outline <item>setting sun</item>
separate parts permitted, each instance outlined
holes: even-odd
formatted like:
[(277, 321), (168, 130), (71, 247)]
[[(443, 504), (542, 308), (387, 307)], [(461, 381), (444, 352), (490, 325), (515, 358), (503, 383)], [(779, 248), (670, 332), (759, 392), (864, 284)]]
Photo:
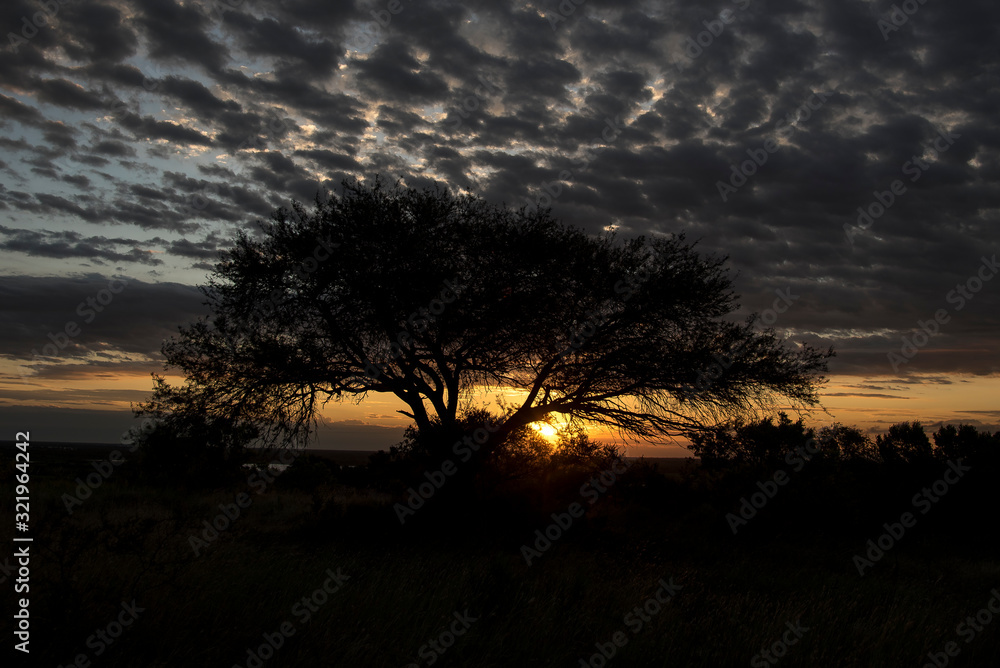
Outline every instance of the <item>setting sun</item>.
[(537, 422), (535, 423), (531, 423), (531, 427), (537, 431), (542, 436), (548, 440), (554, 442), (558, 439), (558, 430), (550, 424), (543, 422)]

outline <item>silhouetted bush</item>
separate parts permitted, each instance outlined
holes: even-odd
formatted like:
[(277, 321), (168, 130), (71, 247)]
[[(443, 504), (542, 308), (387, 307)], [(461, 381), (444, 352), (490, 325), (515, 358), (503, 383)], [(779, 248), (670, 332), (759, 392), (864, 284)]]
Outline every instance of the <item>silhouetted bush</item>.
[(247, 458), (245, 444), (253, 439), (253, 430), (246, 427), (236, 428), (227, 420), (203, 417), (195, 420), (188, 414), (177, 414), (158, 419), (155, 429), (134, 434), (138, 447), (140, 467), (143, 476), (153, 480), (170, 480), (194, 486), (212, 486), (220, 484), (237, 473)]

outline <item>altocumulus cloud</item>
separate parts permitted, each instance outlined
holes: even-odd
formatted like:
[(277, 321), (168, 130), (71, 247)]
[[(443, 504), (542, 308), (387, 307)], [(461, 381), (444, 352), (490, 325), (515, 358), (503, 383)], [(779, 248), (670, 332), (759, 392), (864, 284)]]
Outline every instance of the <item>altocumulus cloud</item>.
[[(60, 271), (143, 274), (143, 281), (196, 282), (237, 231), (292, 200), (309, 201), (321, 188), (336, 188), (341, 179), (383, 173), (417, 187), (439, 182), (473, 189), (494, 202), (534, 200), (545, 184), (559, 183), (554, 214), (596, 232), (611, 226), (624, 236), (687, 231), (705, 250), (729, 253), (748, 309), (764, 309), (775, 289), (793, 289), (800, 297), (775, 326), (819, 344), (839, 347), (833, 370), (858, 375), (885, 373), (885, 353), (940, 307), (947, 292), (974, 272), (983, 251), (1000, 247), (998, 219), (997, 51), (1000, 6), (988, 0), (969, 0), (960, 11), (945, 3), (924, 3), (888, 41), (877, 23), (892, 9), (889, 1), (748, 3), (694, 60), (684, 55), (685, 41), (734, 4), (589, 0), (552, 28), (560, 2), (405, 1), (398, 16), (370, 30), (387, 3), (260, 0), (252, 3), (184, 3), (173, 0), (97, 0), (62, 4), (57, 16), (24, 43), (0, 49), (0, 105), (3, 129), (0, 248), (13, 256), (62, 262)], [(1000, 368), (996, 337), (1000, 299), (990, 285), (913, 360), (907, 371), (996, 373)], [(829, 98), (787, 136), (751, 180), (723, 202), (715, 189), (736, 161), (774, 136), (776, 125), (818, 92)], [(846, 244), (842, 228), (916, 156), (930, 165), (867, 233)], [(138, 338), (106, 331), (117, 347), (149, 351), (156, 336), (187, 319), (180, 288), (166, 284), (167, 307), (152, 316), (161, 324), (139, 332), (138, 320), (120, 323)], [(0, 340), (7, 354), (16, 354), (61, 316), (53, 305)], [(0, 9), (0, 31), (18, 36), (37, 3), (13, 0)], [(962, 136), (947, 152), (932, 155), (925, 149), (942, 128)], [(46, 292), (53, 285), (38, 278), (13, 275), (13, 285)], [(621, 118), (623, 130), (611, 143), (599, 139), (607, 119)], [(126, 301), (155, 286), (134, 284), (121, 297)]]

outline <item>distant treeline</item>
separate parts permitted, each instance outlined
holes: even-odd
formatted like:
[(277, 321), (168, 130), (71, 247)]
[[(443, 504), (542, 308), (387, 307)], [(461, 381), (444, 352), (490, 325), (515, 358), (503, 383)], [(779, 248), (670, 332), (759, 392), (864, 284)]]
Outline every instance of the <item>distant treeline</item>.
[(730, 465), (773, 465), (796, 457), (802, 448), (809, 455), (825, 460), (893, 465), (904, 464), (926, 464), (938, 459), (944, 461), (959, 458), (982, 461), (989, 459), (995, 460), (1000, 449), (1000, 432), (979, 431), (974, 425), (943, 425), (929, 437), (919, 421), (898, 423), (891, 426), (886, 433), (872, 438), (859, 428), (838, 423), (816, 430), (806, 427), (801, 419), (794, 422), (784, 413), (779, 413), (776, 419), (771, 417), (755, 421), (738, 420), (705, 433), (693, 436), (690, 448), (708, 468)]

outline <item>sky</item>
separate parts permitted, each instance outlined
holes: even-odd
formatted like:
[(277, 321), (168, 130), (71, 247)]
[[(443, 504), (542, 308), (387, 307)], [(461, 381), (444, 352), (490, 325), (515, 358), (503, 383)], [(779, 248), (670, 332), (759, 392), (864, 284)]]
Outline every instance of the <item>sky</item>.
[[(785, 336), (838, 351), (811, 424), (854, 423), (874, 433), (902, 420), (962, 423), (1000, 430), (1000, 266), (999, 6), (992, 0), (821, 1), (815, 0), (611, 1), (261, 0), (7, 0), (0, 12), (0, 404), (2, 432), (32, 430), (35, 441), (115, 442), (130, 423), (129, 404), (149, 397), (152, 372), (162, 372), (161, 342), (206, 311), (200, 291), (221, 251), (275, 209), (337, 188), (343, 180), (383, 174), (417, 188), (440, 182), (512, 206), (551, 206), (554, 216), (596, 234), (613, 229), (623, 238), (685, 233), (705, 252), (728, 255), (743, 315), (755, 312)], [(331, 405), (324, 409), (320, 443), (327, 447), (378, 449), (398, 441), (407, 422), (392, 399), (373, 396), (360, 405)], [(684, 454), (676, 445), (648, 452)]]

